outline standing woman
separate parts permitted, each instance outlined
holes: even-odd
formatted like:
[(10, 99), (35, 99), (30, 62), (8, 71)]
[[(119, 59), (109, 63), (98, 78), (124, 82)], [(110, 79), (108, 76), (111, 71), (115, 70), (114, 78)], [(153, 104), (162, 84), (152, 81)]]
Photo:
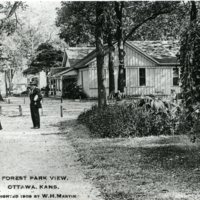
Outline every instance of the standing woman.
[(40, 92), (40, 90), (41, 89), (37, 88), (37, 83), (38, 82), (34, 81), (30, 83), (31, 90), (30, 95), (30, 106), (31, 116), (33, 124), (33, 129), (39, 129), (40, 127), (40, 121), (39, 108), (42, 108), (41, 104), (42, 96)]

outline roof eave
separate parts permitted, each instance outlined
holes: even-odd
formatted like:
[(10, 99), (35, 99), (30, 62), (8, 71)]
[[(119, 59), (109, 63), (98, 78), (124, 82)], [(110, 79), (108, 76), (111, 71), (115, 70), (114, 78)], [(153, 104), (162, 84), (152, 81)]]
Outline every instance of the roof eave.
[(56, 74), (54, 76), (56, 77), (64, 75), (64, 74), (77, 69), (74, 68), (71, 68), (67, 70)]
[(175, 66), (180, 66), (180, 63), (159, 63), (159, 65), (164, 66), (168, 65)]

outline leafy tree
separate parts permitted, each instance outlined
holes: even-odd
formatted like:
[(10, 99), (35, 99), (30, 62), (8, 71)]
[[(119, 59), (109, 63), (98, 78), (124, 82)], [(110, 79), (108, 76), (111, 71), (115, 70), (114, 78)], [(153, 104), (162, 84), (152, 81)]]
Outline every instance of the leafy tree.
[(60, 50), (55, 49), (51, 44), (47, 43), (41, 43), (36, 50), (36, 54), (31, 63), (29, 68), (23, 72), (25, 73), (23, 74), (34, 74), (39, 72), (43, 70), (47, 73), (49, 72), (50, 68), (55, 67), (60, 67), (62, 62), (63, 54), (64, 53)]
[[(0, 67), (0, 71), (4, 71), (5, 75), (6, 94), (7, 96), (7, 84), (6, 77), (8, 76), (7, 71), (9, 58), (8, 57), (6, 54), (5, 49), (2, 43), (3, 40), (4, 42), (4, 35), (6, 34), (7, 36), (13, 34), (16, 29), (18, 22), (17, 18), (16, 11), (19, 7), (23, 7), (24, 5), (22, 2), (18, 1), (17, 1), (13, 3), (8, 2), (2, 3), (0, 5), (0, 12), (2, 17), (0, 20), (0, 37), (1, 35), (0, 44), (1, 48), (0, 49), (0, 61), (1, 59)], [(1, 101), (3, 99), (0, 93), (0, 97)], [(12, 15), (13, 16), (14, 14), (15, 18), (13, 19)]]
[(191, 112), (193, 111), (193, 106), (198, 103), (200, 103), (200, 56), (199, 58), (200, 51), (200, 38), (199, 34), (200, 32), (200, 28), (198, 16), (198, 11), (197, 7), (199, 4), (199, 2), (191, 1), (190, 4), (190, 22), (188, 26), (185, 30), (182, 35), (181, 42), (180, 54), (181, 74), (181, 82), (182, 92), (186, 108), (188, 108), (190, 113)]
[[(20, 1), (17, 1), (13, 3), (9, 2), (5, 2), (0, 4), (0, 12), (3, 16), (0, 21), (0, 33), (1, 35), (4, 31), (5, 32), (9, 35), (13, 33), (16, 29), (18, 23), (16, 14), (16, 10), (20, 7), (24, 8), (25, 4)], [(12, 17), (13, 15), (15, 16), (14, 18)]]
[(61, 4), (61, 8), (57, 10), (56, 26), (60, 27), (60, 32), (59, 34), (60, 38), (64, 39), (66, 43), (70, 46), (76, 46), (82, 44), (95, 45), (95, 34), (96, 12), (95, 10), (96, 6), (96, 2), (72, 2), (62, 1)]

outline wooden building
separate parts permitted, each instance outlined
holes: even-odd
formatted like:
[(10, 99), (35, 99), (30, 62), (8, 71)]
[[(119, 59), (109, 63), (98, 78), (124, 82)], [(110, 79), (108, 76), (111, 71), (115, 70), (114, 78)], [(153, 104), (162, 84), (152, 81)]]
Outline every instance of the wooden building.
[[(177, 60), (176, 55), (179, 49), (177, 42), (171, 41), (130, 41), (125, 43), (125, 67), (126, 81), (125, 94), (128, 95), (170, 95), (174, 90), (177, 94), (180, 92), (179, 81), (179, 64)], [(97, 97), (98, 92), (97, 87), (97, 78), (96, 55), (96, 51), (94, 50), (83, 58), (72, 65), (67, 70), (57, 74), (57, 77), (63, 80), (63, 76), (68, 82), (72, 76), (77, 80), (78, 85), (83, 88), (84, 92), (90, 97)], [(105, 56), (104, 79), (106, 87), (107, 95), (109, 95), (109, 82), (108, 59), (108, 51)], [(118, 55), (117, 48), (115, 48), (114, 64), (115, 68), (114, 72), (115, 78), (115, 92), (117, 92), (118, 85)]]
[(49, 82), (50, 91), (50, 95), (55, 96), (66, 96), (68, 92), (67, 90), (68, 86), (68, 85), (77, 80), (77, 76), (78, 72), (75, 70), (76, 71), (71, 70), (73, 65), (74, 65), (79, 61), (82, 59), (92, 51), (94, 50), (94, 47), (71, 47), (64, 50), (64, 54), (62, 64), (62, 66), (58, 68), (52, 68), (48, 76)]

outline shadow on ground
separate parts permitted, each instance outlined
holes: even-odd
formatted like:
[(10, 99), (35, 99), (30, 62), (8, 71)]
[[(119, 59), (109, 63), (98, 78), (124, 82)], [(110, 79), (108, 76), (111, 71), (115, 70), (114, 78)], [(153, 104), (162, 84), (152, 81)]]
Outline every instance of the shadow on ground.
[[(60, 130), (64, 133), (68, 133), (68, 138), (79, 153), (79, 159), (84, 167), (88, 178), (92, 179), (93, 181), (100, 190), (106, 200), (134, 200), (144, 200), (148, 199), (155, 200), (163, 200), (172, 199), (181, 200), (200, 199), (200, 194), (199, 190), (200, 186), (200, 149), (199, 144), (192, 144), (187, 136), (166, 136), (138, 138), (91, 138), (88, 129), (82, 125), (79, 125), (76, 120), (70, 120), (59, 124)], [(68, 132), (68, 129), (73, 130)]]

